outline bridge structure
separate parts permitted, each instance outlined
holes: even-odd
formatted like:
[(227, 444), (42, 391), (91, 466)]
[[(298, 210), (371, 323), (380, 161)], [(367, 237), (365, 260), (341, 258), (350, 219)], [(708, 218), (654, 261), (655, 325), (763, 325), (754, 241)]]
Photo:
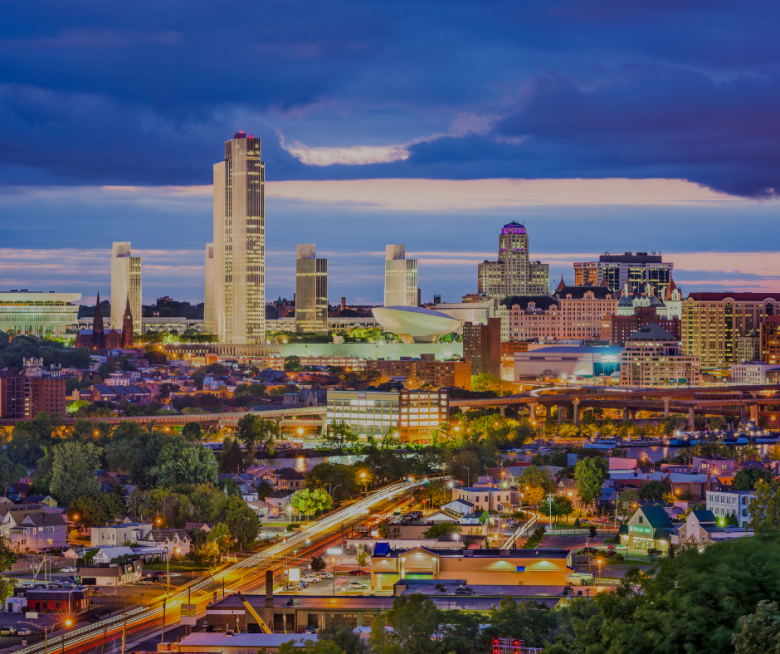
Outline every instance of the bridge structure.
[(747, 417), (757, 423), (761, 416), (766, 416), (771, 426), (780, 424), (780, 412), (773, 407), (780, 406), (780, 386), (744, 386), (673, 388), (610, 388), (596, 389), (591, 387), (578, 390), (565, 390), (558, 387), (498, 398), (450, 400), (450, 407), (458, 407), (463, 412), (479, 408), (498, 408), (502, 415), (506, 415), (506, 408), (512, 408), (518, 416), (523, 412), (532, 421), (536, 421), (538, 409), (542, 407), (548, 411), (557, 406), (559, 424), (569, 412), (575, 425), (579, 425), (582, 409), (598, 408), (622, 411), (623, 420), (634, 420), (639, 411), (661, 413), (666, 417), (674, 413), (687, 414), (689, 426), (693, 428), (696, 415), (714, 415)]
[[(110, 417), (66, 418), (62, 421), (64, 425), (74, 425), (77, 420), (86, 420), (95, 423), (117, 425), (126, 421), (135, 422), (147, 428), (153, 423), (157, 428), (166, 429), (182, 427), (188, 423), (194, 422), (200, 424), (203, 429), (234, 429), (242, 417), (249, 414), (255, 415), (274, 422), (280, 426), (325, 428), (327, 409), (326, 405), (316, 407), (282, 407), (261, 411), (233, 412), (228, 413), (157, 415), (151, 416), (114, 416)], [(9, 419), (0, 419), (0, 426), (12, 426), (21, 420)]]

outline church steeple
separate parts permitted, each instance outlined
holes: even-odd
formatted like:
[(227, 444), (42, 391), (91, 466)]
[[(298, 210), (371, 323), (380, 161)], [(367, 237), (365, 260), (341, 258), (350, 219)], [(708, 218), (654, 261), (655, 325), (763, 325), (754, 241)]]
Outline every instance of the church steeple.
[(563, 274), (562, 274), (560, 283), (559, 284), (556, 290), (559, 291), (560, 291), (566, 287), (565, 283)]
[(133, 347), (134, 343), (133, 318), (128, 295), (126, 306), (123, 318), (122, 341), (122, 348), (128, 348)]

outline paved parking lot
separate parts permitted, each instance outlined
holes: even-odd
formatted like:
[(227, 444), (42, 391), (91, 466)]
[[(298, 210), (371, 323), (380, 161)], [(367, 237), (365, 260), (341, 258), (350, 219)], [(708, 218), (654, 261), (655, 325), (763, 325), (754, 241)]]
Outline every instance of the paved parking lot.
[[(350, 576), (340, 573), (336, 575), (335, 584), (335, 593), (338, 595), (363, 594), (371, 591), (370, 587), (371, 579), (370, 575), (360, 576)], [(296, 592), (295, 594), (301, 596), (311, 595), (313, 596), (332, 595), (334, 591), (334, 579), (324, 579), (319, 583), (311, 583), (304, 589)], [(365, 584), (366, 588), (351, 590), (348, 587), (351, 582), (357, 582)], [(277, 594), (289, 595), (293, 595), (293, 591), (277, 591)]]

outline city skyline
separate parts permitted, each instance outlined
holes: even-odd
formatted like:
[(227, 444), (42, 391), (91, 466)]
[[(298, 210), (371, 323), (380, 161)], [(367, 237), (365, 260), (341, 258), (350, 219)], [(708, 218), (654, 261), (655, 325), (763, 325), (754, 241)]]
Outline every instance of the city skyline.
[[(275, 30), (237, 29), (227, 10), (202, 9), (182, 24), (179, 12), (166, 6), (151, 19), (140, 2), (120, 18), (113, 8), (72, 1), (67, 12), (54, 5), (46, 21), (31, 20), (29, 6), (8, 6), (8, 21), (0, 27), (0, 144), (0, 210), (5, 218), (0, 288), (25, 287), (108, 295), (110, 269), (103, 252), (112, 241), (131, 241), (144, 259), (145, 303), (165, 294), (192, 301), (203, 301), (202, 244), (212, 241), (210, 167), (220, 156), (220, 144), (241, 128), (263, 139), (268, 168), (267, 297), (292, 296), (295, 283), (295, 245), (304, 232), (330, 261), (331, 302), (344, 295), (356, 304), (382, 302), (381, 248), (399, 240), (418, 261), (423, 300), (439, 294), (450, 300), (474, 291), (477, 262), (495, 258), (494, 230), (515, 219), (533, 234), (533, 257), (549, 264), (553, 286), (563, 273), (572, 282), (571, 262), (624, 251), (658, 251), (675, 264), (676, 280), (687, 290), (770, 291), (778, 282), (775, 244), (764, 236), (777, 217), (774, 110), (778, 88), (774, 74), (780, 55), (762, 9), (633, 3), (630, 9), (599, 3), (554, 3), (461, 8), (459, 12), (441, 12), (435, 5), (411, 8), (403, 20), (386, 5), (362, 6), (330, 31), (334, 13), (316, 5), (304, 20), (278, 5), (267, 9)], [(219, 74), (227, 62), (236, 65), (226, 84)], [(251, 70), (256, 83), (248, 87), (238, 81)], [(259, 8), (244, 13), (250, 26)], [(725, 49), (741, 56), (723, 59)]]

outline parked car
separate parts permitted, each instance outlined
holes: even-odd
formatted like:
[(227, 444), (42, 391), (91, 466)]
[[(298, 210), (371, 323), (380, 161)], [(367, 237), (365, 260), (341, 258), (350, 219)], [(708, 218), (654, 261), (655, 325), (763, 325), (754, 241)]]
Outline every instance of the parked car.
[(0, 636), (13, 636), (17, 635), (17, 631), (15, 628), (11, 627), (3, 627), (0, 631)]
[(410, 516), (414, 519), (420, 518), (423, 516), (423, 512), (421, 511), (412, 511), (410, 514)]
[(151, 579), (145, 578), (143, 578), (139, 580), (135, 583), (142, 585), (150, 585), (154, 583)]
[(33, 634), (32, 630), (28, 628), (22, 628), (17, 631), (17, 635), (20, 636), (29, 636)]
[(331, 579), (333, 578), (333, 574), (329, 572), (323, 571), (321, 571), (317, 573), (321, 579)]
[(350, 576), (366, 576), (370, 574), (370, 573), (361, 569), (353, 569), (347, 574)]
[(368, 588), (369, 587), (365, 584), (358, 582), (350, 582), (349, 586), (348, 587), (349, 590), (364, 590)]
[(76, 572), (77, 570), (77, 568), (73, 567), (65, 567), (60, 569), (60, 572), (68, 572), (66, 573)]
[(663, 552), (659, 549), (655, 548), (651, 548), (647, 550), (648, 555), (651, 556), (660, 556)]
[(587, 519), (581, 519), (580, 522), (580, 524), (591, 524), (591, 521)]
[(302, 591), (304, 587), (302, 583), (299, 582), (294, 584), (292, 583), (288, 583), (285, 588), (286, 591), (291, 592), (294, 590), (297, 591)]
[(464, 586), (458, 586), (455, 590), (455, 595), (475, 595), (474, 589)]
[(318, 583), (322, 580), (320, 577), (312, 575), (305, 575), (301, 578), (303, 582), (310, 583), (314, 583), (314, 584)]

